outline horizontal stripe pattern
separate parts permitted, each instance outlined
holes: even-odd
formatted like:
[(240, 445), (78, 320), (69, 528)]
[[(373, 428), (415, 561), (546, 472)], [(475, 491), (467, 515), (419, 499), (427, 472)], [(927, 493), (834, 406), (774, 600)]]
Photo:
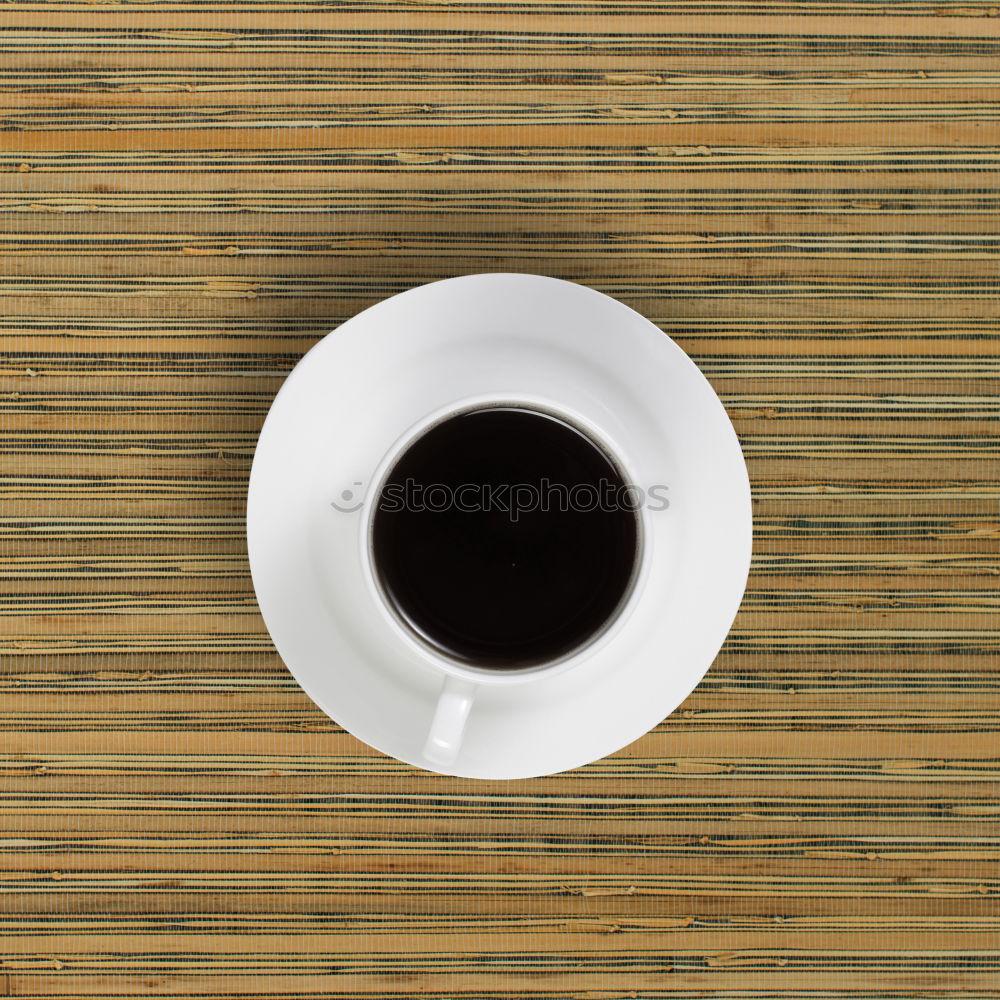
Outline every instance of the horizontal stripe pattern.
[[(72, 2), (16, 0), (0, 18), (0, 652), (0, 994), (28, 997), (363, 997), (570, 1000), (797, 1000), (801, 997), (1000, 998), (998, 632), (1000, 617), (1000, 279), (1000, 46), (996, 2), (680, 0), (417, 0)], [(313, 706), (276, 655), (255, 605), (244, 546), (244, 495), (257, 434), (282, 380), (311, 344), (362, 308), (427, 280), (493, 270), (546, 273), (594, 286), (646, 314), (687, 351), (721, 394), (744, 448), (754, 490), (755, 552), (743, 608), (712, 670), (681, 708), (624, 751), (567, 774), (517, 783), (458, 781), (418, 770), (366, 748)]]

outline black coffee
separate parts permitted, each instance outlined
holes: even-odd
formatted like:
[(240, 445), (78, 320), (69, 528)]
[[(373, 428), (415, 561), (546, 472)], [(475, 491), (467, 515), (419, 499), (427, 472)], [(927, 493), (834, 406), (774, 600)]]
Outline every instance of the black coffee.
[(619, 470), (600, 447), (569, 424), (540, 412), (511, 405), (469, 411), (441, 422), (416, 439), (391, 470), (378, 499), (372, 529), (373, 560), (382, 591), (399, 616), (433, 648), (464, 663), (495, 668), (518, 668), (558, 659), (584, 644), (607, 624), (627, 595), (637, 558), (637, 517)]

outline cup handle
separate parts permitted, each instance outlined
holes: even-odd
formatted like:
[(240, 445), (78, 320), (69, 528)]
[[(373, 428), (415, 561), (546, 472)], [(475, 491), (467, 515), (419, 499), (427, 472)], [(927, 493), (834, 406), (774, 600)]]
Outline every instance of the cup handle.
[(460, 749), (467, 719), (474, 699), (476, 684), (448, 675), (442, 686), (435, 712), (424, 748), (424, 757), (430, 761), (442, 764), (448, 764), (455, 760)]

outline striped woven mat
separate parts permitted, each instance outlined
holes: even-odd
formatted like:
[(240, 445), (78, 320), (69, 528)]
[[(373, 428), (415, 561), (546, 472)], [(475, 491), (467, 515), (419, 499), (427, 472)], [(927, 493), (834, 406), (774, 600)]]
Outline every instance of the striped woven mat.
[[(0, 833), (0, 994), (33, 997), (589, 999), (1000, 998), (998, 586), (1000, 563), (998, 411), (1000, 22), (995, 3), (654, 0), (342, 0), (11, 2), (0, 12), (0, 218), (2, 699)], [(257, 431), (284, 376), (313, 342), (360, 309), (421, 281), (486, 270), (539, 272), (580, 281), (620, 298), (658, 323), (695, 359), (725, 401), (749, 458), (757, 537), (749, 590), (729, 641), (704, 681), (678, 712), (620, 754), (569, 774), (525, 782), (476, 783), (430, 775), (377, 754), (340, 730), (307, 700), (275, 654), (256, 608), (245, 556), (243, 501)]]

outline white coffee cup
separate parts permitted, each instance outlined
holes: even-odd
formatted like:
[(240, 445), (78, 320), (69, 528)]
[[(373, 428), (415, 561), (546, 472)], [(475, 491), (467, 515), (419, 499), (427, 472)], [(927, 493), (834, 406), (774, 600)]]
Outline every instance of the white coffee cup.
[(376, 507), (387, 474), (414, 442), (439, 423), (468, 412), (496, 406), (513, 407), (552, 416), (578, 430), (612, 462), (625, 484), (635, 482), (621, 449), (585, 417), (540, 397), (511, 393), (501, 397), (485, 396), (461, 399), (430, 414), (407, 430), (384, 456), (373, 477), (375, 488), (369, 492), (360, 522), (359, 541), (364, 577), (371, 599), (378, 605), (386, 624), (408, 648), (441, 674), (441, 687), (422, 753), (427, 761), (446, 766), (454, 762), (460, 750), (465, 727), (478, 690), (483, 686), (510, 687), (573, 670), (601, 649), (623, 627), (642, 590), (647, 563), (643, 541), (648, 514), (640, 505), (637, 509), (636, 563), (622, 599), (607, 622), (579, 647), (551, 661), (524, 667), (503, 669), (471, 665), (449, 657), (422, 640), (397, 614), (380, 584), (375, 562), (372, 529)]

